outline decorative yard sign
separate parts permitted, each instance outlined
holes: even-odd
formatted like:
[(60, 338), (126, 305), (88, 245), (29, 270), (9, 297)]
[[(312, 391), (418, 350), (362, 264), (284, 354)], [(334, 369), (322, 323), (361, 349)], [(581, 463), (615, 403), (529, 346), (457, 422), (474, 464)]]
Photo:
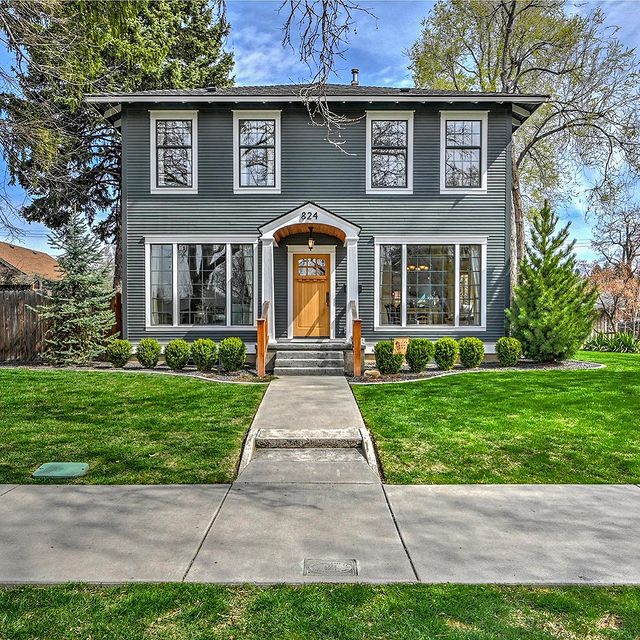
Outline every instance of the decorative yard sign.
[(394, 354), (399, 354), (406, 355), (409, 339), (408, 337), (400, 337), (398, 338), (394, 338), (393, 343), (393, 350)]

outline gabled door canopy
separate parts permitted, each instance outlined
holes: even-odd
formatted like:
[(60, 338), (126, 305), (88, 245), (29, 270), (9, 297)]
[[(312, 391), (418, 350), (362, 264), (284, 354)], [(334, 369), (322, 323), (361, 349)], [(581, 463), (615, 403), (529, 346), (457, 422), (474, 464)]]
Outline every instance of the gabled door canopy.
[(301, 206), (294, 209), (260, 227), (261, 241), (272, 239), (276, 244), (285, 237), (298, 233), (307, 234), (309, 226), (313, 226), (314, 233), (325, 234), (336, 237), (346, 246), (348, 240), (357, 241), (361, 228), (339, 216), (309, 201)]

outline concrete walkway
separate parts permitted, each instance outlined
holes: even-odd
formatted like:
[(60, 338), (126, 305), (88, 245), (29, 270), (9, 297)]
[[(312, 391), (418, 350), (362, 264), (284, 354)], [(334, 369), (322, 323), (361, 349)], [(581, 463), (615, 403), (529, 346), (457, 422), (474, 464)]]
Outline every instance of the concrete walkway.
[(21, 583), (171, 581), (238, 583), (311, 582), (433, 582), (567, 584), (640, 584), (640, 488), (634, 485), (549, 485), (385, 486), (378, 484), (283, 484), (238, 483), (234, 485), (136, 486), (0, 486), (0, 583)]
[(271, 382), (259, 407), (246, 440), (239, 471), (238, 483), (380, 483), (373, 444), (347, 380), (344, 376), (284, 376)]

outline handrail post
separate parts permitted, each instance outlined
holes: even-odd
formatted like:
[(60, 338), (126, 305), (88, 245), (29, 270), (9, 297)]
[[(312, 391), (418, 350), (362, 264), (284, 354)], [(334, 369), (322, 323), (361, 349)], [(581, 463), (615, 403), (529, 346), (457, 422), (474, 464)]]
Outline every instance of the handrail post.
[(261, 378), (265, 376), (266, 360), (265, 345), (266, 323), (267, 323), (266, 319), (260, 318), (257, 325), (257, 350), (256, 363), (257, 375)]
[(352, 343), (353, 347), (353, 358), (354, 376), (359, 377), (362, 373), (361, 350), (361, 319), (354, 319), (353, 322)]
[(257, 321), (256, 359), (256, 371), (259, 378), (265, 377), (266, 373), (266, 359), (268, 347), (269, 333), (268, 317), (269, 301), (264, 301), (261, 316)]

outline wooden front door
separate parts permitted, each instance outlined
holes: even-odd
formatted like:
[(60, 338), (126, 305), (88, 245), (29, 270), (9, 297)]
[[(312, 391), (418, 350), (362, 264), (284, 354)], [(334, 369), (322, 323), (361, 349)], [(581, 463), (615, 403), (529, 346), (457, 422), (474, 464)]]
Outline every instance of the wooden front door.
[(330, 254), (294, 254), (293, 259), (293, 331), (294, 337), (330, 337)]

